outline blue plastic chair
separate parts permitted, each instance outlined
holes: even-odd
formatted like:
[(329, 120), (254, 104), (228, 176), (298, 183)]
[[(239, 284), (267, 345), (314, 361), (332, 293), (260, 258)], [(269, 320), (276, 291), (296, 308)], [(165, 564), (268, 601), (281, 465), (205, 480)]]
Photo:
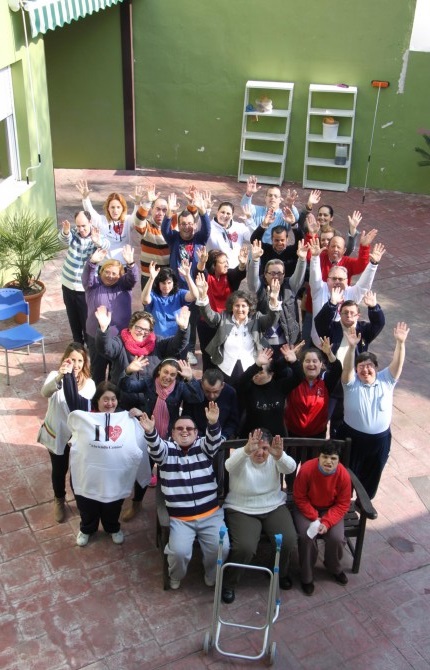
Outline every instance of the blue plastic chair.
[(7, 377), (7, 384), (10, 385), (10, 380), (8, 358), (8, 352), (26, 347), (28, 355), (30, 354), (29, 346), (40, 341), (42, 348), (44, 371), (46, 374), (46, 362), (45, 355), (44, 336), (29, 324), (29, 305), (24, 299), (23, 293), (18, 289), (0, 289), (0, 322), (12, 318), (18, 313), (24, 313), (27, 318), (27, 323), (0, 331), (0, 347), (4, 348), (5, 354)]

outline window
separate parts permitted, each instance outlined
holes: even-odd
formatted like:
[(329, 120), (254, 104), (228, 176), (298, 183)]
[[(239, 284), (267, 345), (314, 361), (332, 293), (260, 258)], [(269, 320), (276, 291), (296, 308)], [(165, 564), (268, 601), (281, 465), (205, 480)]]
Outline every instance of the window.
[(20, 179), (20, 169), (18, 157), (18, 147), (13, 98), (12, 82), (10, 68), (8, 67), (0, 70), (0, 189), (6, 180), (12, 180), (16, 181)]

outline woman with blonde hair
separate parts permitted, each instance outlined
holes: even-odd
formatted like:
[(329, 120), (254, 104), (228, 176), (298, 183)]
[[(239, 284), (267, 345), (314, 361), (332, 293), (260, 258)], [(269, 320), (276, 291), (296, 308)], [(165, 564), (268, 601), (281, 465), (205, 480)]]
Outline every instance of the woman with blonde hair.
[(71, 432), (67, 425), (69, 410), (64, 394), (63, 385), (63, 378), (72, 362), (73, 372), (79, 392), (83, 397), (89, 400), (93, 397), (96, 387), (90, 376), (88, 354), (81, 343), (71, 342), (63, 353), (58, 370), (50, 372), (42, 388), (41, 394), (49, 399), (47, 412), (36, 439), (48, 449), (51, 461), (51, 476), (54, 493), (54, 519), (59, 523), (63, 522), (65, 516), (66, 476), (69, 465), (70, 440)]
[(91, 375), (96, 384), (105, 380), (108, 361), (96, 351), (95, 338), (98, 326), (96, 311), (100, 306), (104, 306), (112, 315), (110, 326), (112, 335), (116, 335), (128, 325), (132, 312), (132, 290), (139, 277), (139, 272), (134, 260), (134, 249), (126, 244), (122, 250), (122, 254), (127, 264), (125, 269), (121, 262), (116, 259), (106, 259), (106, 252), (100, 249), (96, 250), (85, 265), (82, 277), (82, 281), (85, 291), (87, 306), (86, 336), (91, 359)]

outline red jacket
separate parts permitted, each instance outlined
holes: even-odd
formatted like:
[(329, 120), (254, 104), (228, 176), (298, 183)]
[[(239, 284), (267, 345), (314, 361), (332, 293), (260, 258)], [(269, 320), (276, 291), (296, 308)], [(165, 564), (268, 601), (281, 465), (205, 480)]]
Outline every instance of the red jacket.
[(340, 521), (345, 515), (349, 508), (351, 496), (351, 481), (349, 473), (343, 465), (339, 463), (335, 473), (330, 475), (323, 474), (318, 468), (318, 457), (302, 464), (296, 477), (293, 488), (293, 495), (294, 501), (300, 513), (311, 521), (317, 520), (320, 515), (318, 510), (328, 508), (321, 518), (321, 522), (329, 529)]

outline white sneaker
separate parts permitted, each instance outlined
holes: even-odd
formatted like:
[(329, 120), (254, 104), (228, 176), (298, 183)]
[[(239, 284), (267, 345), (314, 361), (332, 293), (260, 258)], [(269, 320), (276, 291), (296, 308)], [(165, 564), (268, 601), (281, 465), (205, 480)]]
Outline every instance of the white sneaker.
[(180, 588), (180, 584), (181, 584), (180, 580), (169, 577), (169, 585), (171, 589), (176, 590)]
[(198, 364), (198, 360), (193, 352), (189, 351), (187, 355), (187, 360), (190, 365), (196, 365)]
[(114, 543), (119, 545), (123, 543), (124, 541), (124, 535), (122, 531), (120, 529), (118, 532), (110, 534)]
[(206, 586), (210, 587), (214, 587), (215, 585), (215, 579), (209, 578), (205, 573), (204, 577), (204, 581), (206, 585)]
[(89, 540), (89, 534), (86, 534), (80, 531), (79, 532), (76, 539), (76, 541), (77, 545), (82, 547), (87, 545)]

